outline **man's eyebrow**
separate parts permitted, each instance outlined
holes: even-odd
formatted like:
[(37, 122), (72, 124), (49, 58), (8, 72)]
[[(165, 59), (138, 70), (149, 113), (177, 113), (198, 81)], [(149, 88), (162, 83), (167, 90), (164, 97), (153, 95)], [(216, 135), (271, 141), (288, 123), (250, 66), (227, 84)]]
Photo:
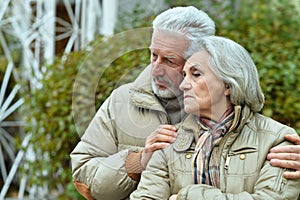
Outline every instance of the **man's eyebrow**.
[(174, 55), (173, 55), (165, 55), (164, 57), (168, 59), (173, 59), (178, 57)]
[[(174, 59), (178, 57), (175, 55), (163, 55), (163, 57), (169, 59)], [(150, 45), (149, 50), (151, 51), (155, 51), (156, 49), (151, 47)], [(172, 54), (171, 52), (170, 54)]]

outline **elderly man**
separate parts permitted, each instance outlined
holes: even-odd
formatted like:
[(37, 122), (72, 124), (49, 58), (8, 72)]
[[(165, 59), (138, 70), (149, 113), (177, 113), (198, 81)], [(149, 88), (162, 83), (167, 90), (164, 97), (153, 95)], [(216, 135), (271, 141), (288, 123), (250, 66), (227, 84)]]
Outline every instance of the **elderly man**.
[[(182, 104), (182, 92), (178, 89), (182, 79), (181, 72), (186, 60), (190, 56), (195, 43), (202, 37), (215, 34), (215, 25), (206, 13), (193, 7), (177, 7), (166, 11), (157, 16), (153, 22), (153, 31), (150, 48), (151, 54), (151, 64), (139, 76), (134, 82), (122, 86), (114, 90), (110, 96), (100, 107), (80, 141), (71, 154), (74, 183), (79, 192), (88, 199), (125, 199), (129, 197), (130, 193), (136, 189), (141, 173), (146, 166), (154, 151), (166, 147), (175, 140), (177, 133), (173, 125), (181, 121), (185, 115)], [(270, 154), (270, 159), (275, 159), (273, 164), (283, 167), (293, 168), (300, 170), (300, 146), (290, 146), (292, 151), (285, 149), (275, 149), (274, 153)], [(292, 142), (300, 144), (300, 139), (295, 136)], [(297, 175), (293, 174), (295, 179), (300, 177), (299, 170)], [(289, 159), (284, 158), (287, 152)], [(159, 128), (164, 123), (164, 129)]]

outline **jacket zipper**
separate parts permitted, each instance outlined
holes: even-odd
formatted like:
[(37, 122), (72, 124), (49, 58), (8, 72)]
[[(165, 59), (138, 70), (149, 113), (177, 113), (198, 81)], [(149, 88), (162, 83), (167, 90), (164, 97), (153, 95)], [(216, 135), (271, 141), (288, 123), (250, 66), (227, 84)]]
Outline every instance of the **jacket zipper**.
[(230, 161), (230, 156), (231, 155), (227, 154), (225, 162), (225, 168), (224, 166), (225, 170), (228, 170), (229, 165)]

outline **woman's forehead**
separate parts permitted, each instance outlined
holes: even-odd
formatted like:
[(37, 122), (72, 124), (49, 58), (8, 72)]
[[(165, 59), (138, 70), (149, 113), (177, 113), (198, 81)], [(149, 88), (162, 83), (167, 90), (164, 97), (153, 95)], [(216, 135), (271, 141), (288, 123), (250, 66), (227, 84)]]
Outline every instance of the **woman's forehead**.
[(198, 51), (194, 53), (191, 57), (187, 59), (186, 64), (187, 65), (201, 65), (205, 64), (205, 65), (209, 64), (209, 58), (210, 56), (207, 51), (203, 50), (199, 51)]

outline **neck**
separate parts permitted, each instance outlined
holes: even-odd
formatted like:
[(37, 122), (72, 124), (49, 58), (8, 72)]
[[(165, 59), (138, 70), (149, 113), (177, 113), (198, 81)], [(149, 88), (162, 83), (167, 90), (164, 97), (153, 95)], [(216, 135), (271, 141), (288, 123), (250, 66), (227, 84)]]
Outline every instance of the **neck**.
[(212, 120), (216, 122), (220, 122), (224, 119), (224, 115), (226, 117), (227, 115), (233, 111), (233, 105), (229, 104), (226, 108), (224, 106), (224, 109), (221, 109), (217, 110), (216, 108), (216, 112), (210, 112), (209, 114), (205, 115), (206, 114), (201, 114), (199, 118), (201, 119), (202, 118), (206, 118), (210, 120)]
[(169, 118), (171, 124), (175, 124), (180, 122), (183, 118), (185, 115), (182, 96), (179, 97), (169, 98), (167, 98), (157, 97), (164, 108)]

